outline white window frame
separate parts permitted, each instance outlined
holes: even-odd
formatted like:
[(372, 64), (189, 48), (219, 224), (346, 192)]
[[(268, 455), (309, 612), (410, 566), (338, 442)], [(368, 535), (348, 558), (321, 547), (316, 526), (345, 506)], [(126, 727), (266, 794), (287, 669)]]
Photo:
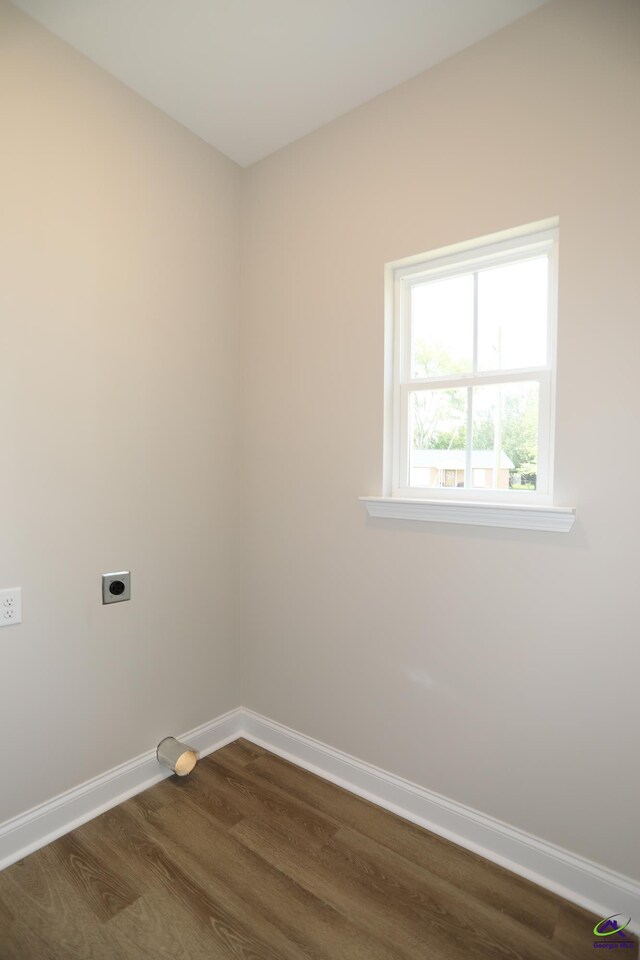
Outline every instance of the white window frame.
[[(554, 430), (555, 416), (557, 317), (558, 261), (558, 220), (554, 219), (392, 263), (387, 266), (385, 350), (386, 369), (385, 386), (385, 462), (384, 497), (405, 500), (424, 499), (519, 505), (539, 505), (553, 503)], [(473, 371), (468, 374), (411, 379), (410, 305), (412, 288), (415, 284), (531, 258), (542, 254), (549, 255), (547, 355), (545, 365), (521, 369), (481, 372), (477, 370), (477, 323), (474, 317)], [(475, 386), (526, 381), (538, 383), (540, 392), (537, 487), (535, 492), (489, 488), (418, 488), (409, 486), (409, 395), (412, 391), (460, 387), (470, 390)], [(465, 477), (472, 480), (470, 452), (468, 450)], [(471, 422), (472, 410), (469, 402), (468, 417)]]

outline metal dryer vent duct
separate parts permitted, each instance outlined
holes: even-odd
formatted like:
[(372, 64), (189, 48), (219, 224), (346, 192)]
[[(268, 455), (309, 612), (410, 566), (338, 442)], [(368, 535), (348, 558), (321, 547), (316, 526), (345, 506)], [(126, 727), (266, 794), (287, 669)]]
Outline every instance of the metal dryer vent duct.
[(193, 770), (199, 758), (198, 752), (191, 747), (179, 741), (172, 737), (167, 737), (158, 744), (157, 751), (157, 757), (159, 762), (170, 769), (179, 776), (186, 776)]

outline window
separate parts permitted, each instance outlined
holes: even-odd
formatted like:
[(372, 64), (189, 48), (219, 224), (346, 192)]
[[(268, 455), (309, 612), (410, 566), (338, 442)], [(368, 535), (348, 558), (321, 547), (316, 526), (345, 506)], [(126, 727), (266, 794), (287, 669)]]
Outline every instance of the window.
[(421, 499), (438, 498), (519, 503), (551, 503), (552, 488), (558, 224), (550, 221), (391, 265), (389, 273), (393, 317), (387, 336), (388, 402), (385, 443), (388, 496)]

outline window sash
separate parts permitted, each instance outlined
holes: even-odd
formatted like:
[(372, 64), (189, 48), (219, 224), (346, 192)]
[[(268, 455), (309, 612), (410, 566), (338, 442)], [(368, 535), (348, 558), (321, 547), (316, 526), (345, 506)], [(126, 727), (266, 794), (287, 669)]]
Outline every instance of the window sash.
[(500, 491), (495, 488), (480, 490), (473, 488), (471, 466), (473, 445), (473, 388), (479, 386), (492, 386), (508, 383), (533, 382), (538, 384), (539, 392), (538, 433), (538, 452), (536, 494), (547, 495), (550, 491), (551, 401), (552, 378), (550, 370), (531, 369), (524, 371), (511, 372), (495, 376), (476, 375), (463, 378), (444, 378), (431, 382), (407, 382), (400, 386), (400, 436), (403, 440), (399, 449), (399, 469), (398, 484), (393, 496), (418, 496), (417, 491), (427, 491), (428, 495), (438, 492), (439, 488), (409, 486), (411, 445), (409, 401), (411, 393), (454, 387), (467, 388), (467, 441), (465, 449), (465, 487), (456, 489), (457, 493), (489, 494), (512, 497), (521, 494), (530, 499), (532, 491)]
[[(479, 330), (478, 307), (478, 270), (467, 269), (467, 264), (458, 264), (457, 268), (451, 268), (448, 272), (449, 277), (473, 275), (474, 285), (472, 364), (472, 370), (468, 373), (449, 376), (439, 376), (420, 378), (411, 378), (412, 361), (411, 353), (412, 345), (412, 313), (411, 308), (412, 288), (429, 280), (442, 279), (441, 277), (423, 276), (410, 282), (400, 280), (396, 292), (396, 314), (399, 320), (400, 341), (398, 345), (401, 364), (400, 375), (400, 382), (431, 383), (437, 380), (455, 380), (483, 374), (497, 375), (519, 370), (549, 369), (555, 345), (552, 340), (551, 319), (552, 301), (554, 294), (552, 287), (553, 279), (553, 266), (550, 254), (547, 250), (548, 265), (547, 342), (546, 363), (540, 367), (504, 368), (478, 371), (478, 342)], [(507, 263), (520, 263), (532, 258), (516, 256), (516, 252), (508, 259), (493, 258), (491, 266), (503, 266)]]

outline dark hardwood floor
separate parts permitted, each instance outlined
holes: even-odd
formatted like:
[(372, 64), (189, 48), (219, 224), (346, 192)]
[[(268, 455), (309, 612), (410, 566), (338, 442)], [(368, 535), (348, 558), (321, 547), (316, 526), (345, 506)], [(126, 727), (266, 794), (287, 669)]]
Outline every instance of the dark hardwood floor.
[[(579, 960), (593, 956), (593, 927), (598, 919), (524, 880), (241, 739), (200, 762), (191, 777), (166, 780), (0, 873), (0, 960), (130, 960), (140, 958), (176, 960), (401, 960)], [(637, 958), (637, 945), (623, 954)]]

